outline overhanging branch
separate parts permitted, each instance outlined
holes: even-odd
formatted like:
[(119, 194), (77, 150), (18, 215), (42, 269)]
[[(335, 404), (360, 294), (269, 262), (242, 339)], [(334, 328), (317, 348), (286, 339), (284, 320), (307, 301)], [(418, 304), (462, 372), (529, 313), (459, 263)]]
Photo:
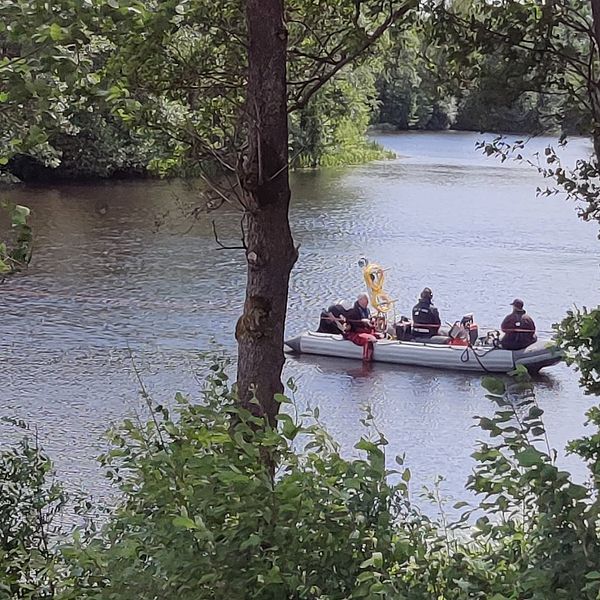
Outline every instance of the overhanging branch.
[(372, 34), (366, 36), (363, 42), (353, 51), (337, 61), (329, 71), (318, 77), (314, 84), (304, 89), (298, 96), (296, 100), (289, 105), (288, 109), (288, 113), (303, 109), (314, 95), (343, 68), (354, 61), (360, 56), (382, 36), (392, 24), (404, 16), (414, 7), (414, 3), (409, 0), (403, 4), (403, 6), (390, 13), (387, 17), (375, 30)]

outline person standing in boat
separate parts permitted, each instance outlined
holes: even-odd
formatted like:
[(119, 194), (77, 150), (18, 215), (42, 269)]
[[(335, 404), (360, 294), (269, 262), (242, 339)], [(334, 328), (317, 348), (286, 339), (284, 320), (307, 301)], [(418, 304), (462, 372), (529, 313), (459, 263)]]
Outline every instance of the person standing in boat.
[(513, 308), (512, 312), (504, 318), (501, 325), (501, 329), (504, 334), (501, 340), (501, 347), (508, 350), (519, 350), (527, 347), (537, 341), (536, 330), (535, 324), (532, 318), (525, 312), (523, 300), (516, 298), (511, 304)]
[(414, 338), (429, 338), (438, 334), (441, 325), (441, 321), (438, 310), (433, 304), (433, 294), (431, 289), (427, 287), (422, 290), (419, 300), (412, 310), (412, 318), (413, 320), (412, 331)]
[(355, 344), (363, 347), (363, 360), (368, 361), (372, 361), (373, 349), (373, 344), (378, 340), (378, 335), (371, 322), (370, 315), (370, 311), (368, 307), (369, 301), (367, 294), (360, 294), (355, 302), (353, 307), (346, 312), (345, 316), (349, 329), (344, 335), (345, 338), (351, 341)]

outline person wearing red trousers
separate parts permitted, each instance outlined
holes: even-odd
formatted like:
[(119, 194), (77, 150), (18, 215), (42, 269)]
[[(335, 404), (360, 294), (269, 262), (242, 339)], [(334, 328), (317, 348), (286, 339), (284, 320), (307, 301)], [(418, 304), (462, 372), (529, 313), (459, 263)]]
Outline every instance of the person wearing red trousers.
[(373, 345), (380, 336), (372, 325), (370, 318), (370, 312), (368, 307), (369, 301), (367, 294), (360, 294), (352, 308), (346, 312), (345, 316), (349, 329), (344, 335), (345, 338), (351, 341), (355, 344), (363, 347), (363, 361), (371, 361), (373, 354)]

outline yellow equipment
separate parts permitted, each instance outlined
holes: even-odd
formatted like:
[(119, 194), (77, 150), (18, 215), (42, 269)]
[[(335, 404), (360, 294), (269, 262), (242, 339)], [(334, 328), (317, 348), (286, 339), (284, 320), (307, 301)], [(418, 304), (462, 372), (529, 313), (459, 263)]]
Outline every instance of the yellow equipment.
[(364, 278), (371, 304), (378, 313), (387, 313), (392, 307), (394, 301), (383, 290), (385, 279), (384, 269), (380, 265), (366, 262), (362, 264)]

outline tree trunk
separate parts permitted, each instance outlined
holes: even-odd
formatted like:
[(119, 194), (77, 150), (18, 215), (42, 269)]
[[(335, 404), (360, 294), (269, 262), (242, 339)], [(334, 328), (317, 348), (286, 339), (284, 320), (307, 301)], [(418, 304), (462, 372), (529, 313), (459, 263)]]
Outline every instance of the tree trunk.
[(266, 415), (273, 424), (279, 407), (273, 396), (283, 391), (281, 375), (284, 362), (283, 341), (290, 273), (297, 256), (289, 225), (288, 215), (290, 196), (288, 165), (288, 136), (286, 70), (287, 31), (284, 21), (283, 0), (246, 0), (246, 17), (248, 32), (248, 77), (245, 119), (248, 140), (247, 151), (239, 168), (244, 195), (245, 213), (245, 242), (248, 267), (244, 312), (237, 325), (238, 357), (237, 385), (239, 402), (254, 413)]
[(592, 15), (593, 21), (593, 31), (596, 42), (600, 47), (600, 0), (591, 0)]
[[(595, 79), (588, 80), (588, 87), (594, 120), (592, 133), (593, 138), (596, 161), (600, 163), (600, 83), (596, 75)], [(593, 27), (593, 31), (595, 42), (595, 48), (592, 46), (591, 53), (596, 55), (596, 60), (600, 55), (600, 0), (591, 0)]]

